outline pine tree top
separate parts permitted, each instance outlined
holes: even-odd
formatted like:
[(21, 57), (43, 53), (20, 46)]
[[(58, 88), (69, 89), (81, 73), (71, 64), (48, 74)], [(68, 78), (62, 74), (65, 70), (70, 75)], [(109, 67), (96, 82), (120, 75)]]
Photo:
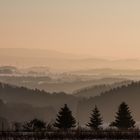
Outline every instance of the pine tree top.
[(69, 129), (73, 127), (75, 127), (76, 121), (74, 117), (72, 116), (72, 112), (71, 111), (68, 107), (66, 103), (64, 106), (64, 107), (61, 108), (57, 115), (56, 122), (55, 121), (54, 126), (60, 129)]
[(122, 102), (119, 107), (118, 109), (118, 113), (117, 111), (115, 118), (115, 121), (111, 123), (111, 126), (115, 126), (120, 129), (126, 129), (135, 127), (135, 121), (134, 121), (130, 111), (129, 108), (129, 106), (124, 102)]
[(86, 125), (92, 129), (97, 130), (98, 130), (100, 126), (101, 126), (103, 121), (99, 110), (98, 109), (96, 105), (93, 111), (92, 109), (91, 117), (90, 118), (90, 122)]

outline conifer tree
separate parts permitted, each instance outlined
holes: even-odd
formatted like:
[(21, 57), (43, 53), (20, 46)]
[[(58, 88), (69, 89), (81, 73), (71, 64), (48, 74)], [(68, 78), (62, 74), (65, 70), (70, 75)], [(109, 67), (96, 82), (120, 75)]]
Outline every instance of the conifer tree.
[(119, 107), (118, 112), (116, 114), (115, 121), (110, 124), (110, 126), (114, 126), (120, 129), (125, 129), (134, 128), (135, 126), (135, 120), (134, 122), (132, 115), (131, 117), (131, 113), (128, 106), (125, 102), (122, 102)]
[(66, 103), (63, 108), (61, 108), (57, 116), (56, 121), (54, 124), (54, 127), (58, 127), (57, 128), (66, 130), (72, 128), (76, 126), (76, 121), (74, 117), (72, 116), (72, 112), (71, 111), (68, 107)]
[(101, 126), (103, 121), (99, 110), (98, 109), (96, 105), (94, 109), (92, 112), (90, 119), (90, 122), (86, 125), (89, 127), (94, 130), (99, 130), (100, 126)]

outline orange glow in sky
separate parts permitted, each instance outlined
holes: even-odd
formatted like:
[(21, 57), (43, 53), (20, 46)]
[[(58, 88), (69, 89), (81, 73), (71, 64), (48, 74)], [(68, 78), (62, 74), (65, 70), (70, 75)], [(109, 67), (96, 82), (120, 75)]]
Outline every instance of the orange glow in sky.
[(140, 7), (140, 0), (0, 0), (0, 41), (0, 48), (32, 48), (49, 49), (78, 54), (89, 54), (93, 56), (100, 57), (106, 57), (129, 58), (140, 58)]

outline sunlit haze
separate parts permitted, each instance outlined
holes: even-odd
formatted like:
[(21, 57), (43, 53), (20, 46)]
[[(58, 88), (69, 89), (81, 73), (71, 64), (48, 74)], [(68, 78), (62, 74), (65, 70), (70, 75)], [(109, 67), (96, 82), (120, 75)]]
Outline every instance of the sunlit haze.
[(54, 50), (75, 54), (89, 54), (94, 57), (121, 58), (140, 58), (139, 51), (140, 53), (140, 38), (139, 40), (140, 32), (140, 0), (74, 0), (10, 0), (0, 0), (0, 20), (1, 18), (0, 27), (0, 48), (34, 48)]
[(0, 140), (51, 140), (70, 140), (75, 139), (79, 140), (93, 139), (91, 140), (131, 139), (135, 140), (140, 138), (140, 0), (0, 0)]

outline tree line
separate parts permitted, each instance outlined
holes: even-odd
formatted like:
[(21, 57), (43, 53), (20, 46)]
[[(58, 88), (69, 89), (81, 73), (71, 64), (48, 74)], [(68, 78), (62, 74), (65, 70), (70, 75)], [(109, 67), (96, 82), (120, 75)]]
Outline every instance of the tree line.
[[(111, 122), (109, 126), (111, 127), (115, 127), (119, 129), (120, 130), (126, 130), (131, 128), (135, 128), (135, 126), (136, 122), (134, 120), (128, 105), (124, 102), (122, 102), (119, 106), (115, 116), (115, 120), (112, 122)], [(77, 126), (76, 123), (76, 119), (73, 117), (72, 112), (67, 105), (66, 103), (59, 111), (56, 118), (55, 122), (53, 124), (49, 124), (47, 127), (49, 129), (53, 128), (51, 127), (57, 128), (57, 129), (66, 131)], [(97, 106), (95, 106), (91, 113), (89, 122), (87, 122), (86, 126), (90, 128), (92, 130), (97, 131), (102, 129), (103, 121), (103, 117), (102, 117), (100, 112)], [(44, 131), (46, 130), (46, 122), (43, 121), (38, 119), (33, 119), (35, 120), (32, 120), (23, 124), (22, 127), (22, 130), (29, 132), (30, 131)], [(18, 131), (21, 129), (21, 128), (20, 124), (16, 123), (15, 124), (15, 130)]]

